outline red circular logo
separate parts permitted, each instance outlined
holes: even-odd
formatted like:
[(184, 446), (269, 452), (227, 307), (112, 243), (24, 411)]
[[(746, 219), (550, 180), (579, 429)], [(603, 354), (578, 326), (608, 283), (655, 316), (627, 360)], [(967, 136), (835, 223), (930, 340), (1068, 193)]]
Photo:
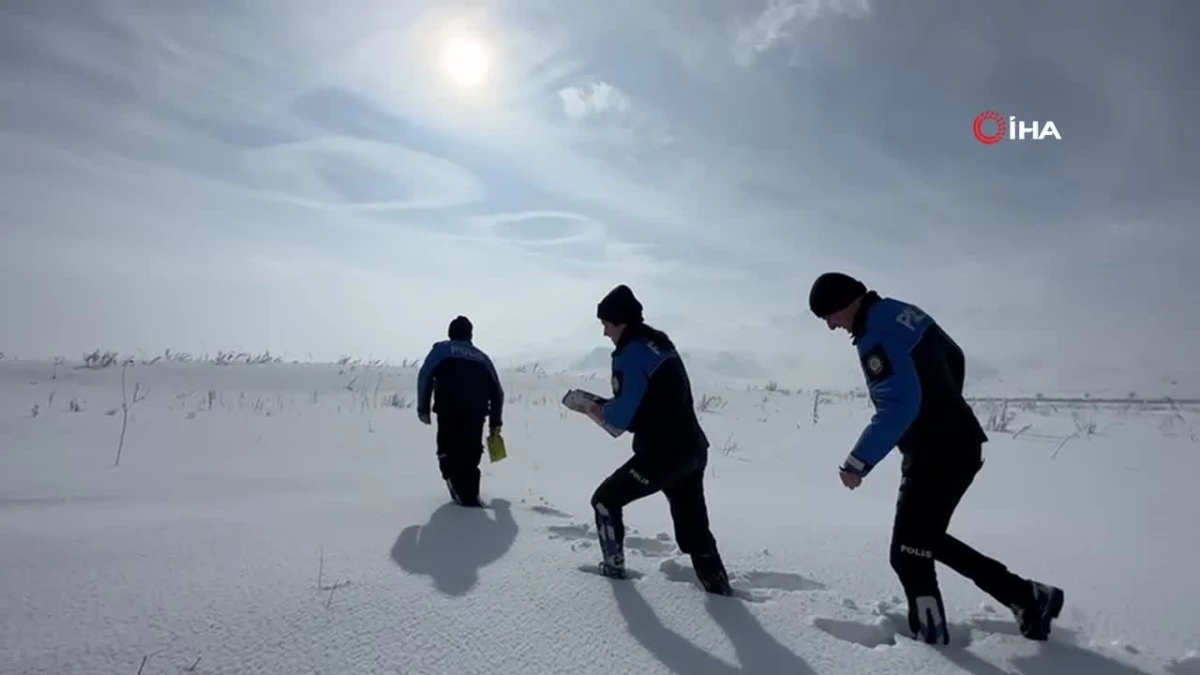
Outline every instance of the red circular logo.
[[(1005, 137), (1007, 130), (1007, 123), (1003, 116), (996, 112), (992, 111), (986, 111), (976, 117), (973, 124), (973, 130), (975, 138), (980, 142), (986, 145), (992, 145), (1000, 141)], [(996, 130), (993, 134), (986, 134), (983, 129), (984, 124), (989, 121), (995, 122)]]

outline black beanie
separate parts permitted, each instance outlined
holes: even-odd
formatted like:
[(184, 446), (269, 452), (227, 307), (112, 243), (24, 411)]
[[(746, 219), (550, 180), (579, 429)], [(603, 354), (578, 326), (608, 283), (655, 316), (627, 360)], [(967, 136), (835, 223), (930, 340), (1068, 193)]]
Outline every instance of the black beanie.
[(634, 324), (643, 322), (643, 307), (628, 286), (622, 284), (611, 290), (601, 301), (597, 307), (597, 318), (617, 325), (626, 324)]
[(824, 318), (849, 306), (853, 301), (867, 292), (866, 286), (860, 281), (848, 275), (837, 272), (827, 272), (819, 276), (814, 282), (810, 290), (809, 303), (811, 312), (819, 318)]
[(472, 340), (473, 328), (472, 324), (468, 318), (460, 315), (450, 322), (448, 330), (448, 337), (453, 340)]

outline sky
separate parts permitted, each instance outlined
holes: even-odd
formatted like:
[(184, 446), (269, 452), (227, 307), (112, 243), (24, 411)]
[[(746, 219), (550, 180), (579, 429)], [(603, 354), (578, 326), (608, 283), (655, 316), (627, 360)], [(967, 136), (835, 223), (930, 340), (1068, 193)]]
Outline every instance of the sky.
[[(595, 315), (596, 302), (615, 284), (628, 283), (643, 302), (648, 322), (667, 331), (700, 369), (720, 362), (747, 373), (785, 373), (797, 383), (862, 383), (852, 345), (807, 312), (808, 288), (818, 273), (838, 269), (929, 312), (965, 347), (972, 376), (1068, 390), (1079, 384), (1154, 389), (1200, 380), (1191, 352), (1200, 341), (1200, 272), (1189, 266), (1200, 251), (1200, 144), (1193, 115), (1200, 106), (1200, 6), (1193, 2), (1082, 0), (1030, 3), (845, 0), (529, 0), (431, 3), (412, 0), (235, 0), (197, 4), (123, 0), (9, 0), (0, 10), (0, 352), (23, 358), (81, 355), (99, 347), (127, 353), (265, 351), (295, 359), (422, 358), (457, 314), (473, 319), (477, 344), (500, 362), (579, 359), (608, 346)], [(1060, 137), (979, 143), (971, 124), (985, 110), (1028, 123), (1052, 121)], [(449, 60), (448, 45), (467, 43), (484, 54), (484, 68)]]

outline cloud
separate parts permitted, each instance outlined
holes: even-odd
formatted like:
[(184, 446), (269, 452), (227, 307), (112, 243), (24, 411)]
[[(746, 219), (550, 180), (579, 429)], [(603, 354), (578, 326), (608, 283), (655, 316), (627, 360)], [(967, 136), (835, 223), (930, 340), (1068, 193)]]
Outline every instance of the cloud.
[(617, 88), (605, 82), (595, 82), (585, 87), (577, 86), (564, 87), (558, 91), (565, 112), (571, 120), (579, 121), (593, 115), (620, 114), (628, 111), (631, 103), (628, 97)]
[(276, 198), (315, 208), (364, 211), (396, 211), (445, 208), (473, 203), (482, 199), (483, 187), (475, 176), (452, 162), (393, 143), (386, 143), (341, 137), (323, 137), (244, 152), (242, 164), (252, 188)]
[[(1196, 64), (1185, 21), (1161, 11), (1076, 1), (1027, 14), (1007, 6), (942, 7), (925, 0), (899, 6), (843, 1), (772, 0), (749, 9), (723, 0), (608, 3), (599, 13), (577, 1), (464, 5), (365, 0), (351, 9), (315, 0), (193, 8), (101, 0), (68, 10), (44, 3), (7, 4), (0, 11), (0, 218), (0, 310), (7, 319), (6, 353), (79, 352), (96, 346), (249, 348), (336, 357), (349, 351), (415, 357), (456, 313), (470, 313), (485, 344), (501, 357), (544, 353), (576, 360), (598, 345), (593, 304), (616, 282), (634, 285), (650, 316), (702, 362), (816, 382), (859, 383), (852, 351), (806, 312), (807, 285), (820, 271), (843, 268), (882, 291), (918, 302), (949, 326), (981, 371), (1052, 382), (1058, 373), (1170, 371), (1185, 361), (1199, 324), (1181, 307), (1198, 280), (1190, 259), (1200, 207), (1186, 178), (1200, 171), (1189, 114), (1200, 101), (1185, 85)], [(438, 42), (461, 31), (484, 37), (495, 57), (489, 81), (475, 90), (449, 86), (437, 65)], [(975, 114), (992, 108), (1027, 119), (1054, 119), (1063, 141), (980, 145), (969, 132)]]
[(766, 7), (751, 20), (738, 27), (731, 49), (734, 58), (739, 65), (746, 66), (752, 65), (761, 55), (796, 36), (797, 32), (817, 20), (831, 16), (844, 15), (853, 18), (861, 18), (869, 13), (869, 0), (768, 0)]
[[(516, 241), (523, 245), (540, 247), (603, 241), (604, 233), (602, 225), (594, 220), (575, 213), (546, 211), (498, 213), (477, 217), (470, 222), (478, 228), (479, 236)], [(534, 224), (551, 230), (538, 232), (536, 227), (524, 227)]]

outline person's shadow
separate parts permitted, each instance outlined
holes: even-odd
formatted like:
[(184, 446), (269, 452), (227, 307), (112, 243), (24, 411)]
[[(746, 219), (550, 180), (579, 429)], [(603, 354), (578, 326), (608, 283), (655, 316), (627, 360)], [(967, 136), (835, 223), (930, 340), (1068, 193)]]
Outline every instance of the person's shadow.
[(640, 644), (669, 669), (681, 675), (815, 675), (815, 671), (803, 660), (769, 634), (739, 599), (709, 595), (705, 607), (709, 614), (726, 634), (735, 648), (740, 668), (728, 664), (665, 627), (633, 585), (623, 581), (613, 581), (613, 592), (620, 611), (627, 623), (629, 631)]
[[(1078, 645), (1082, 641), (1077, 633), (1068, 627), (1055, 626), (1050, 640), (1038, 643), (1033, 653), (1012, 658), (1011, 664), (1019, 675), (1067, 675), (1076, 673), (1090, 675), (1148, 675), (1143, 671)], [(937, 653), (970, 675), (1010, 675), (1010, 671), (996, 666), (984, 660), (967, 649), (972, 643), (972, 627), (986, 632), (1020, 637), (1017, 625), (1013, 621), (990, 619), (977, 619), (966, 623), (952, 623), (951, 628), (951, 645), (947, 647), (935, 647)], [(885, 614), (899, 632), (903, 632), (907, 622), (907, 617), (895, 612)]]
[[(1039, 643), (1036, 652), (1013, 658), (1011, 662), (1019, 675), (1065, 675), (1077, 673), (1083, 675), (1148, 675), (1145, 671), (1135, 668), (1096, 652), (1074, 644), (1076, 638), (1071, 630), (1056, 627), (1055, 631), (1060, 637)], [(971, 675), (1009, 675), (1009, 671), (996, 667), (963, 648), (939, 650), (943, 657)], [(1002, 628), (1000, 632), (1015, 634), (1015, 628), (1007, 630)]]
[[(623, 581), (613, 581), (613, 593), (631, 634), (651, 654), (673, 672), (682, 675), (815, 675), (815, 671), (799, 656), (781, 644), (768, 633), (740, 600), (709, 595), (705, 609), (726, 634), (734, 646), (740, 668), (725, 662), (665, 627), (633, 585)], [(1147, 675), (1142, 671), (1075, 644), (1074, 635), (1068, 630), (1056, 628), (1059, 638), (1041, 644), (1036, 653), (1011, 659), (1019, 675), (1063, 675), (1077, 673), (1091, 675)], [(995, 666), (965, 649), (970, 644), (969, 631), (959, 627), (958, 642), (950, 647), (930, 647), (936, 652), (971, 675), (1011, 675), (1010, 671)], [(977, 627), (1016, 635), (1016, 629), (1001, 622)]]
[(412, 525), (403, 530), (391, 549), (391, 559), (409, 574), (429, 575), (438, 591), (453, 596), (462, 596), (469, 592), (478, 581), (478, 573), (481, 568), (498, 560), (508, 551), (516, 539), (518, 528), (512, 514), (510, 501), (501, 499), (492, 500), (490, 508), (468, 508), (449, 503), (439, 508), (432, 514), (428, 523), (422, 526)]
[[(1084, 648), (1064, 643), (1041, 643), (1039, 650), (1031, 655), (1015, 657), (1011, 661), (1017, 675), (1149, 675), (1143, 671)], [(1014, 675), (1008, 670), (1000, 668), (962, 648), (938, 649), (943, 657), (970, 675)]]

